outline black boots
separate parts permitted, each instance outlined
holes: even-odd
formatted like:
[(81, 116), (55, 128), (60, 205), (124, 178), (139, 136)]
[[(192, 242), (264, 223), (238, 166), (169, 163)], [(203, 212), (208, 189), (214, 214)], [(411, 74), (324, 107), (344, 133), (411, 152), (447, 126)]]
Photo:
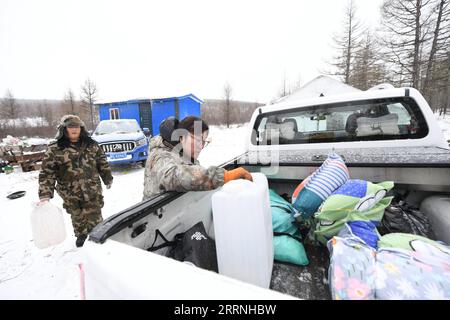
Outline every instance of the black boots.
[(87, 237), (87, 235), (81, 235), (77, 237), (76, 242), (76, 247), (82, 247)]

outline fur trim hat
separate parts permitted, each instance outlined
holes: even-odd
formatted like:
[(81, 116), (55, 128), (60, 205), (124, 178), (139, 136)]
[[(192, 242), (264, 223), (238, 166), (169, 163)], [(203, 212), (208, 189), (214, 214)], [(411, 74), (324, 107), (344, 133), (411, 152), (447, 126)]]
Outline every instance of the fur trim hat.
[(68, 115), (64, 115), (61, 119), (59, 124), (57, 128), (58, 130), (57, 135), (56, 133), (55, 139), (57, 140), (61, 139), (64, 135), (64, 129), (67, 127), (80, 127), (85, 130), (85, 125), (84, 123), (78, 116), (69, 114)]

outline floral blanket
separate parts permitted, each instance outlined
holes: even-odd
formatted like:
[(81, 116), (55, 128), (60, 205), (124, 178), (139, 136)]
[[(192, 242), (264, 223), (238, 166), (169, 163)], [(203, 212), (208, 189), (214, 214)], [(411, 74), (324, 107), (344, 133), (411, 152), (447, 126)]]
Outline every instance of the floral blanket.
[(367, 245), (357, 237), (342, 238), (334, 237), (327, 243), (331, 256), (329, 272), (329, 281), (332, 298), (336, 300), (348, 299), (352, 300), (377, 299), (411, 300), (416, 299), (425, 300), (450, 299), (450, 247), (417, 240), (413, 250), (407, 250), (400, 248), (388, 248), (384, 247), (377, 250)]

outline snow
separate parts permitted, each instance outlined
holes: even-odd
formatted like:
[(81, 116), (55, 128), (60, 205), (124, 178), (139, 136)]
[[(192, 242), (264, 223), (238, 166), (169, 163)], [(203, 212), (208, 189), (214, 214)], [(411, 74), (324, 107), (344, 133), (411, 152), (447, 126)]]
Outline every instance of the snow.
[(46, 145), (50, 143), (53, 139), (33, 138), (21, 137), (23, 138), (14, 137), (10, 135), (6, 136), (8, 137), (2, 139), (2, 142), (0, 142), (0, 146), (9, 146), (7, 147), (16, 146), (29, 146)]
[(22, 145), (22, 143), (20, 139), (12, 136), (10, 135), (6, 136), (8, 137), (2, 139), (2, 141), (1, 145), (8, 146), (15, 146)]
[(209, 138), (211, 139), (211, 143), (203, 150), (199, 157), (199, 162), (206, 167), (213, 165), (221, 165), (226, 161), (242, 154), (245, 152), (245, 142), (247, 141), (248, 131), (248, 124), (243, 125), (233, 125), (228, 128), (224, 127), (210, 126)]
[[(57, 246), (40, 250), (33, 243), (30, 222), (30, 214), (32, 210), (32, 203), (38, 201), (38, 171), (23, 173), (19, 167), (15, 167), (12, 174), (0, 174), (0, 241), (0, 299), (81, 299), (80, 293), (79, 264), (83, 262), (83, 250), (75, 247), (75, 240), (69, 214), (64, 213), (64, 218), (67, 235), (66, 240)], [(143, 189), (144, 169), (138, 166), (121, 166), (113, 168), (114, 181), (111, 189), (104, 188), (105, 205), (102, 211), (104, 219), (141, 201)], [(229, 129), (217, 127), (210, 127), (211, 144), (202, 151), (199, 159), (202, 165), (207, 166), (220, 164), (234, 156), (241, 154), (244, 150), (247, 126), (233, 126)], [(9, 194), (21, 190), (27, 191), (25, 196), (11, 201), (5, 197)], [(62, 207), (62, 199), (55, 193), (55, 197), (51, 200), (53, 204)]]
[(359, 92), (362, 91), (358, 89), (343, 83), (340, 81), (327, 76), (318, 76), (318, 77), (309, 82), (300, 88), (289, 95), (282, 98), (275, 102), (286, 102), (300, 100), (300, 99), (315, 98), (319, 97), (322, 94), (326, 96), (339, 95), (355, 92)]
[(7, 126), (24, 127), (38, 127), (48, 125), (47, 120), (46, 122), (45, 118), (39, 117), (25, 117), (27, 118), (9, 119), (2, 119), (2, 123)]
[(443, 116), (439, 116), (439, 114), (435, 114), (437, 120), (439, 125), (443, 132), (446, 140), (450, 140), (450, 115)]
[(33, 138), (28, 138), (30, 139), (26, 139), (24, 142), (25, 145), (31, 145), (29, 146), (36, 145), (47, 145), (51, 139)]
[[(78, 263), (82, 262), (81, 250), (75, 247), (75, 240), (69, 214), (64, 213), (64, 219), (68, 236), (62, 244), (49, 248), (41, 250), (33, 245), (30, 223), (31, 203), (37, 201), (38, 175), (37, 171), (25, 173), (20, 171), (19, 167), (15, 167), (16, 172), (12, 174), (0, 174), (0, 205), (2, 209), (0, 215), (0, 299), (80, 299)], [(110, 190), (104, 190), (105, 206), (102, 211), (104, 219), (140, 201), (141, 201), (143, 188), (143, 168), (122, 167), (114, 170), (114, 184)], [(26, 190), (26, 196), (13, 200), (6, 199), (6, 195), (19, 190)], [(62, 208), (62, 200), (55, 192), (55, 198), (51, 201)]]

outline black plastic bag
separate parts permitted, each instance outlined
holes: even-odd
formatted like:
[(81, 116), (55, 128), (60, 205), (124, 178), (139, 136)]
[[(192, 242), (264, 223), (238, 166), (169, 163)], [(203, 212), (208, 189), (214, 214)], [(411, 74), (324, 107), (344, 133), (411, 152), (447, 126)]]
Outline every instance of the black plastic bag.
[(199, 222), (187, 231), (183, 233), (176, 235), (174, 240), (177, 244), (171, 249), (169, 253), (175, 260), (190, 262), (196, 266), (205, 269), (218, 272), (218, 268), (216, 250), (215, 242), (207, 234), (202, 222)]
[(426, 237), (430, 239), (436, 239), (428, 217), (417, 208), (401, 201), (397, 203), (393, 203), (388, 207), (386, 209), (382, 220), (378, 228), (379, 233), (382, 235), (390, 233), (406, 233), (418, 235)]
[[(155, 240), (152, 245), (148, 250), (154, 252), (169, 247), (165, 254), (166, 256), (182, 262), (189, 262), (198, 267), (212, 271), (218, 272), (218, 267), (215, 242), (207, 234), (202, 222), (199, 222), (184, 233), (180, 233), (175, 236), (173, 241), (168, 241), (158, 229), (156, 232)], [(158, 237), (162, 237), (163, 243), (155, 246)]]

